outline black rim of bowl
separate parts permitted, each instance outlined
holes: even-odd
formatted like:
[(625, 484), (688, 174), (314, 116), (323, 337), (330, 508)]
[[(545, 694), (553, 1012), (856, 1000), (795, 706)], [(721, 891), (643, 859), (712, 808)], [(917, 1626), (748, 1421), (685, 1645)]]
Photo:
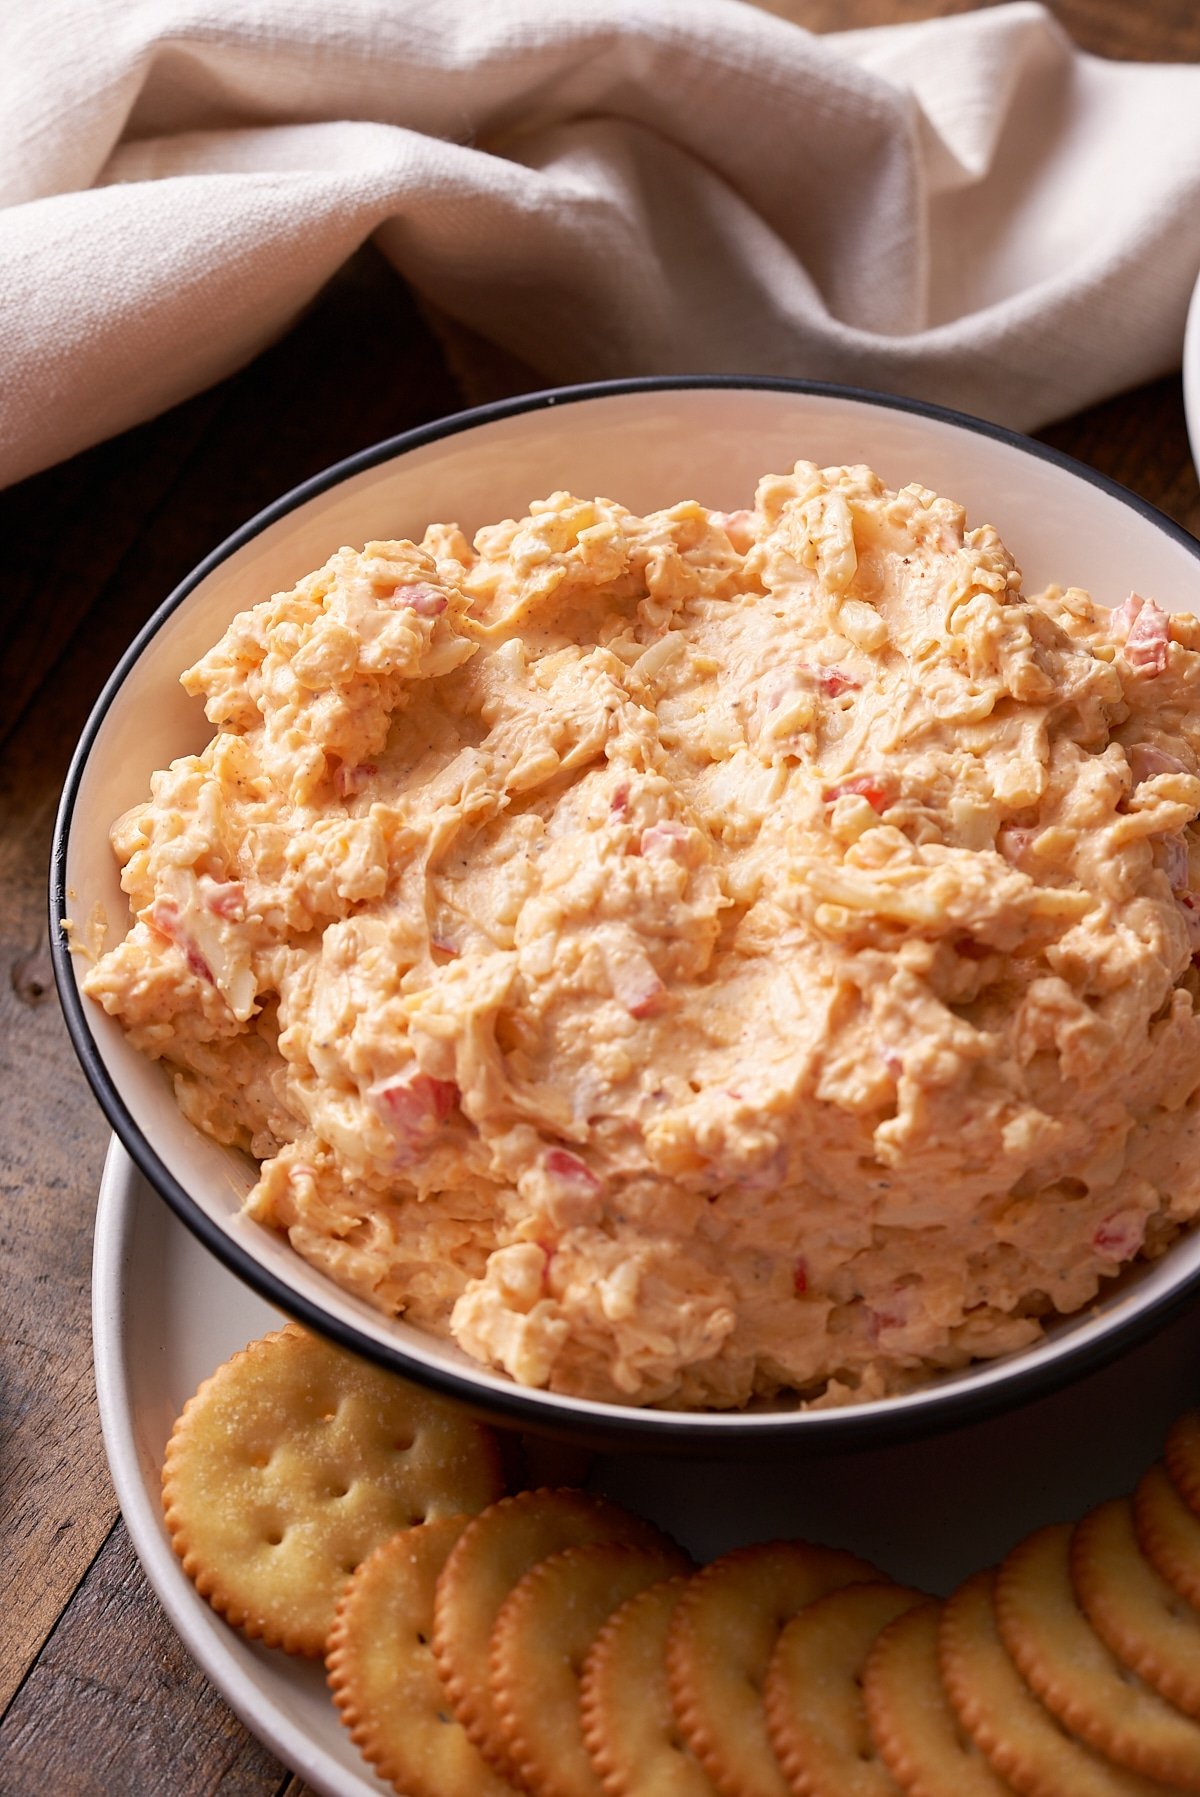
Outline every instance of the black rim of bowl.
[(1024, 1353), (1003, 1361), (976, 1363), (980, 1373), (995, 1367), (996, 1375), (983, 1383), (951, 1386), (931, 1384), (865, 1413), (858, 1407), (757, 1412), (700, 1412), (598, 1405), (585, 1411), (524, 1387), (481, 1386), (476, 1375), (410, 1358), (404, 1347), (382, 1343), (326, 1311), (272, 1273), (210, 1218), (149, 1145), (126, 1107), (96, 1045), (75, 980), (66, 935), (66, 860), (78, 789), (93, 743), (127, 675), (164, 623), (210, 573), (269, 526), (346, 479), (430, 443), (515, 416), (596, 399), (685, 390), (750, 390), (850, 401), (927, 418), (994, 440), (1073, 474), (1143, 516), (1200, 561), (1200, 541), (1153, 505), (1077, 459), (1013, 430), (946, 407), (837, 383), (744, 375), (633, 377), (546, 389), (450, 414), (358, 451), (297, 486), (249, 519), (206, 556), (155, 610), (123, 654), (95, 702), (70, 762), (54, 826), (49, 897), (52, 966), (71, 1043), (107, 1120), (140, 1173), (216, 1258), (272, 1305), (347, 1349), (496, 1418), (538, 1430), (666, 1451), (714, 1452), (724, 1446), (826, 1450), (871, 1446), (972, 1423), (1050, 1393), (1107, 1364), (1179, 1315), (1200, 1283), (1200, 1268), (1167, 1290), (1118, 1315), (1094, 1338), (1065, 1343), (1053, 1358), (1029, 1364)]

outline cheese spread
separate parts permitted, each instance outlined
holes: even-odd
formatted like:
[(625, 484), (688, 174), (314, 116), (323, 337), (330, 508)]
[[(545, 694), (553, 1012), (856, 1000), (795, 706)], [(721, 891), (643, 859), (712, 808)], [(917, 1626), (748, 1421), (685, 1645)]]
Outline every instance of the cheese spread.
[(918, 485), (890, 492), (870, 470), (799, 465), (759, 483), (753, 510), (721, 514), (687, 501), (648, 516), (561, 492), (468, 541), (454, 525), (338, 552), (317, 572), (240, 616), (183, 679), (217, 732), (205, 750), (172, 763), (111, 833), (134, 922), (84, 982), (141, 1051), (166, 1063), (187, 1117), (260, 1163), (247, 1210), (340, 1284), (529, 1385), (603, 1400), (718, 1408), (788, 1396), (828, 1406), (881, 1396), (973, 1359), (1022, 1349), (1138, 1257), (1159, 1255), (1200, 1206), (1198, 1103), (1200, 623), (1134, 593), (1110, 611), (1073, 587), (1029, 597), (997, 533)]

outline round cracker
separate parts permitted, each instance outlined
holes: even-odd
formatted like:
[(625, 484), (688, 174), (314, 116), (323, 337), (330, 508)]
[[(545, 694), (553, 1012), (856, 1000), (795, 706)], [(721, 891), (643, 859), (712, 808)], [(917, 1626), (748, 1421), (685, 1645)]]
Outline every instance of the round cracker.
[(1108, 1758), (1150, 1778), (1174, 1785), (1185, 1791), (1200, 1791), (1200, 1728), (1124, 1667), (1091, 1627), (1077, 1603), (1071, 1581), (1069, 1551), (1072, 1526), (1068, 1524), (1043, 1527), (1014, 1547), (998, 1571), (994, 1596), (998, 1630), (1007, 1651), (1034, 1693), (1068, 1730)]
[(1133, 1495), (1134, 1520), (1139, 1546), (1155, 1569), (1195, 1608), (1200, 1609), (1200, 1517), (1191, 1508), (1161, 1464), (1155, 1464), (1144, 1474)]
[(764, 1690), (764, 1708), (768, 1737), (787, 1782), (799, 1797), (894, 1797), (900, 1789), (877, 1753), (863, 1706), (862, 1676), (867, 1657), (881, 1629), (923, 1599), (921, 1594), (887, 1581), (844, 1586), (810, 1603), (783, 1628), (770, 1660)]
[(671, 1702), (665, 1660), (667, 1637), (675, 1607), (689, 1581), (676, 1577), (648, 1588), (625, 1602), (605, 1624), (587, 1656), (580, 1686), (580, 1719), (585, 1744), (607, 1797), (716, 1797), (715, 1787), (695, 1758), (679, 1730)]
[(788, 1787), (770, 1745), (761, 1695), (772, 1653), (783, 1626), (808, 1603), (843, 1585), (880, 1578), (874, 1567), (846, 1552), (798, 1542), (772, 1542), (740, 1549), (710, 1564), (692, 1579), (675, 1610), (668, 1638), (667, 1661), (669, 1687), (680, 1730), (722, 1797), (789, 1797)]
[(943, 1687), (938, 1666), (938, 1640), (942, 1605), (934, 1600), (906, 1610), (882, 1631), (871, 1649), (863, 1673), (863, 1701), (870, 1732), (880, 1758), (906, 1797), (1011, 1797), (1013, 1787), (1001, 1778), (960, 1725)]
[(482, 1755), (507, 1777), (514, 1773), (492, 1699), (489, 1681), (491, 1636), (500, 1611), (509, 1594), (534, 1564), (563, 1549), (599, 1541), (618, 1541), (641, 1547), (672, 1545), (653, 1525), (614, 1504), (573, 1489), (537, 1489), (502, 1499), (473, 1520), (454, 1548), (439, 1579), (435, 1601), (433, 1650), (453, 1711)]
[(381, 1541), (417, 1522), (484, 1509), (502, 1490), (496, 1437), (458, 1408), (291, 1325), (242, 1349), (205, 1381), (185, 1407), (168, 1441), (163, 1472), (163, 1503), (168, 1532), (185, 1570), (213, 1607), (246, 1635), (310, 1658), (322, 1655), (339, 1597), (349, 1575)]
[(1099, 1755), (1068, 1733), (1041, 1703), (1022, 1678), (998, 1634), (993, 1598), (994, 1574), (989, 1569), (965, 1581), (944, 1604), (939, 1631), (938, 1657), (943, 1686), (958, 1720), (999, 1775), (1024, 1797), (1168, 1797), (1167, 1788)]
[(328, 1680), (338, 1712), (365, 1760), (403, 1797), (512, 1797), (513, 1787), (487, 1764), (449, 1711), (431, 1646), (436, 1579), (470, 1518), (462, 1516), (425, 1523), (401, 1532), (373, 1551), (349, 1580), (337, 1610), (326, 1654)]
[(583, 1740), (580, 1694), (581, 1673), (588, 1652), (613, 1611), (642, 1589), (691, 1570), (687, 1556), (673, 1547), (638, 1548), (610, 1541), (563, 1550), (538, 1563), (523, 1577), (503, 1604), (492, 1635), (490, 1680), (494, 1705), (509, 1755), (521, 1781), (537, 1797), (603, 1797), (603, 1787)]
[(1193, 1512), (1200, 1515), (1200, 1412), (1192, 1410), (1179, 1417), (1169, 1430), (1164, 1447), (1163, 1458), (1170, 1478)]
[(1093, 1628), (1115, 1656), (1177, 1708), (1200, 1720), (1200, 1614), (1159, 1574), (1139, 1549), (1130, 1502), (1120, 1497), (1098, 1507), (1076, 1525), (1070, 1544), (1071, 1577), (1077, 1599)]

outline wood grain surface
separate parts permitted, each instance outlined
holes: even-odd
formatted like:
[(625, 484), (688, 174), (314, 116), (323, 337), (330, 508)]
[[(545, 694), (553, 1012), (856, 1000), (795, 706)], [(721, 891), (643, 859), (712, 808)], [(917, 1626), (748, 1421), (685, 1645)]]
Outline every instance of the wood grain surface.
[[(154, 421), (0, 494), (6, 589), (0, 645), (0, 944), (6, 976), (0, 983), (0, 1254), (0, 1797), (50, 1792), (102, 1797), (175, 1792), (297, 1797), (305, 1788), (249, 1735), (185, 1655), (134, 1559), (108, 1482), (97, 1418), (90, 1353), (89, 1296), (92, 1214), (108, 1132), (72, 1056), (52, 989), (45, 917), (46, 872), (53, 815), (73, 745), (108, 671), (148, 613), (214, 544), (281, 492), (347, 453), (463, 404), (463, 390), (438, 340), (395, 275), (371, 249), (359, 253), (282, 342), (232, 379)], [(1045, 439), (1122, 481), (1200, 534), (1200, 493), (1188, 449), (1178, 380), (1171, 377), (1049, 429)], [(1111, 57), (1200, 60), (1200, 11), (1191, 0), (1061, 0), (1049, 8), (1083, 46)], [(955, 0), (772, 0), (771, 9), (821, 31), (971, 10)], [(519, 369), (488, 377), (519, 391)]]

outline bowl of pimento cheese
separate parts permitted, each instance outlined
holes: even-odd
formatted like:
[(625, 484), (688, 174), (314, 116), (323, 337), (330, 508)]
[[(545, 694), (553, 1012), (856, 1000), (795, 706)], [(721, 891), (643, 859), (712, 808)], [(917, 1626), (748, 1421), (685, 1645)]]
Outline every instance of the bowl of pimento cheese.
[(72, 1039), (114, 1130), (147, 1179), (233, 1270), (310, 1327), (485, 1409), (539, 1427), (687, 1447), (863, 1440), (945, 1424), (1047, 1389), (1117, 1352), (1184, 1302), (1200, 1271), (1200, 1017), (1200, 709), (1200, 549), (1184, 532), (1124, 491), (1026, 439), (931, 407), (798, 383), (711, 378), (567, 389), (465, 413), (371, 449), (286, 497), (222, 546), (166, 601), (112, 675), (78, 748), (59, 814), (52, 896), (56, 967)]

